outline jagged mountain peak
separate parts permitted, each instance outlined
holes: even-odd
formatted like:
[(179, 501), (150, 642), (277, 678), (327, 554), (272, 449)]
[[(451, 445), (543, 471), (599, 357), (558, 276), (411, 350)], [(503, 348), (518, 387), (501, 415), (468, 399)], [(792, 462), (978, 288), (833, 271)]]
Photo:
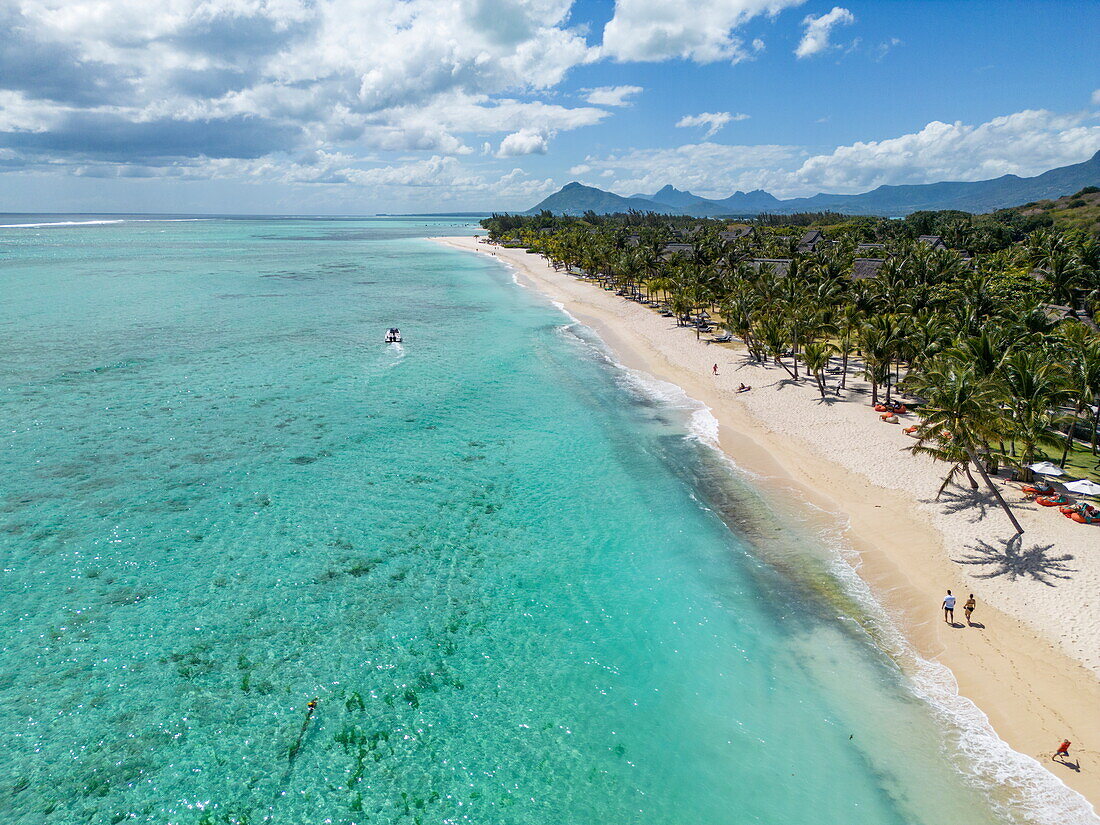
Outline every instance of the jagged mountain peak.
[(1088, 159), (1077, 164), (1056, 168), (1032, 177), (1021, 177), (1011, 174), (980, 181), (949, 181), (927, 184), (882, 185), (868, 192), (855, 195), (819, 194), (809, 197), (781, 200), (764, 190), (739, 191), (721, 200), (703, 198), (668, 184), (653, 194), (624, 197), (576, 182), (571, 182), (530, 211), (545, 209), (573, 214), (590, 210), (598, 212), (622, 212), (633, 210), (691, 215), (701, 217), (749, 216), (765, 212), (777, 214), (830, 211), (852, 214), (903, 216), (915, 211), (951, 209), (980, 213), (1074, 193), (1087, 186), (1100, 185), (1100, 149)]

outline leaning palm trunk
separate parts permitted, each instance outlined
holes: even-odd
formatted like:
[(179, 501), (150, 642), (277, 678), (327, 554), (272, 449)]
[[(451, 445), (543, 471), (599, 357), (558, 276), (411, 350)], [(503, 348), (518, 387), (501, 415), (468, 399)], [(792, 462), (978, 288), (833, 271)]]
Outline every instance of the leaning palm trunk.
[(774, 354), (774, 362), (783, 368), (792, 379), (797, 380), (798, 376), (796, 371), (792, 371), (782, 359), (781, 356), (777, 350)]
[(1024, 529), (1020, 524), (1009, 506), (1002, 496), (999, 490), (989, 477), (984, 466), (980, 461), (974, 452), (973, 448), (967, 447), (967, 453), (971, 461), (977, 468), (987, 486), (992, 493), (1012, 524), (1018, 534), (1024, 534)]
[(909, 448), (913, 453), (930, 455), (937, 460), (948, 460), (958, 465), (964, 457), (977, 468), (986, 486), (1003, 510), (1018, 534), (1023, 534), (1024, 530), (988, 473), (978, 454), (978, 449), (1005, 435), (1007, 424), (995, 397), (996, 387), (979, 378), (969, 366), (960, 368), (953, 361), (945, 361), (923, 375), (914, 390), (927, 400), (921, 410), (922, 417), (917, 443)]
[(970, 486), (972, 490), (978, 489), (978, 483), (974, 478), (970, 470), (970, 462), (968, 461), (963, 464), (963, 470), (968, 480)]

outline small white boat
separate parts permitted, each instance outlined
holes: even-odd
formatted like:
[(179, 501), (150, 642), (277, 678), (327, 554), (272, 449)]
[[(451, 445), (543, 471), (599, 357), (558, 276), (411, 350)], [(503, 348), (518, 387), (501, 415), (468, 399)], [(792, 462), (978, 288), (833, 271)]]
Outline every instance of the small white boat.
[(384, 343), (402, 343), (402, 337), (399, 328), (391, 328), (387, 330), (384, 339)]

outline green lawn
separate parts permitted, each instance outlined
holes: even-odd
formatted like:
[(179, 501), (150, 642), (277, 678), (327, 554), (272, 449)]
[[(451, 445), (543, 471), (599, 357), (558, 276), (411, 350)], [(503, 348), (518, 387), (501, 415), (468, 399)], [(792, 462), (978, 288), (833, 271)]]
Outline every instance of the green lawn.
[[(1059, 480), (1076, 480), (1080, 478), (1086, 478), (1100, 483), (1100, 470), (1097, 466), (1100, 461), (1100, 456), (1093, 455), (1089, 446), (1075, 442), (1070, 452), (1065, 466), (1066, 476)], [(1048, 460), (1057, 464), (1061, 456), (1061, 449), (1054, 449), (1048, 447), (1038, 449), (1040, 460)]]

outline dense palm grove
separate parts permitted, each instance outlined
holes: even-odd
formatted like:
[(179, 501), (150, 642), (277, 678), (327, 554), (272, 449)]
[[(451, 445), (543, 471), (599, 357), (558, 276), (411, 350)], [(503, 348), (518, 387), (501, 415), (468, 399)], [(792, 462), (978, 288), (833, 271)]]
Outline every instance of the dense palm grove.
[[(871, 385), (870, 404), (889, 403), (899, 390), (917, 400), (920, 418), (914, 448), (951, 464), (951, 474), (976, 486), (975, 470), (1001, 498), (986, 472), (1005, 463), (1029, 479), (1028, 465), (1046, 455), (1061, 463), (1096, 455), (1100, 407), (1100, 337), (1094, 319), (1100, 309), (1100, 239), (1085, 233), (1066, 233), (1010, 215), (976, 216), (952, 213), (918, 213), (903, 220), (825, 216), (780, 223), (774, 218), (735, 227), (724, 222), (642, 214), (571, 217), (496, 215), (482, 222), (493, 240), (545, 255), (552, 263), (675, 317), (680, 324), (718, 325), (743, 342), (750, 359), (779, 366), (794, 380), (812, 380), (823, 397), (845, 392), (851, 362)], [(876, 259), (874, 273), (862, 277), (857, 260), (871, 254)], [(809, 244), (803, 228), (812, 223), (823, 232), (819, 242)]]

